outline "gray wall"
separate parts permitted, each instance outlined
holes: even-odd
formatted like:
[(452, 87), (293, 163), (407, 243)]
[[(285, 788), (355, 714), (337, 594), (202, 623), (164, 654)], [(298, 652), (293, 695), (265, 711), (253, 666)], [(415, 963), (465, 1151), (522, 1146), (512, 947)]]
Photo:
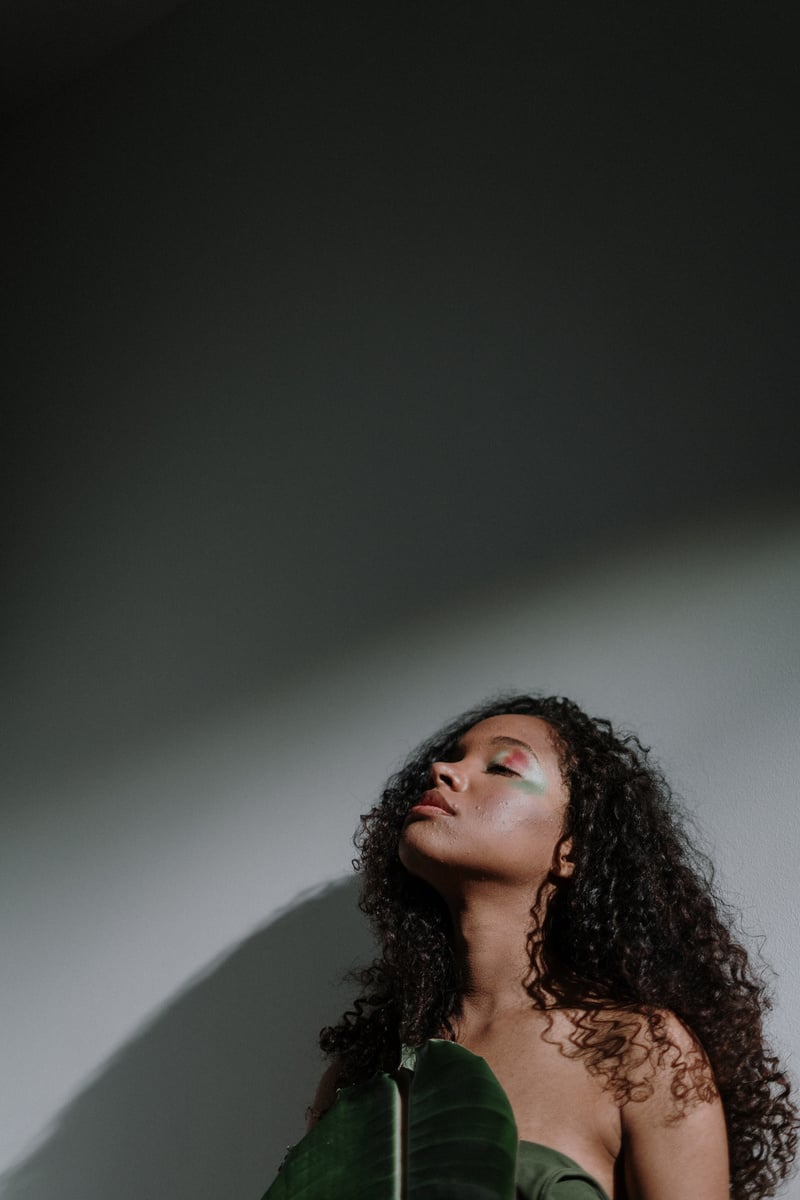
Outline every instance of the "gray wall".
[(799, 517), (792, 487), (798, 433), (788, 160), (788, 33), (766, 8), (750, 22), (704, 9), (689, 28), (665, 10), (507, 7), (498, 15), (453, 5), (192, 4), (46, 101), (7, 118), (4, 130), (3, 383), (14, 427), (6, 470), (4, 625), (3, 1041), (2, 1194), (14, 1200), (257, 1197), (299, 1129), (319, 1065), (314, 1036), (347, 1002), (335, 981), (369, 947), (347, 878), (352, 828), (390, 769), (430, 727), (503, 685), (561, 691), (642, 731), (674, 778), (720, 865), (722, 882), (778, 973), (772, 1035), (795, 1064), (800, 1045), (788, 1011), (799, 981), (796, 901)]

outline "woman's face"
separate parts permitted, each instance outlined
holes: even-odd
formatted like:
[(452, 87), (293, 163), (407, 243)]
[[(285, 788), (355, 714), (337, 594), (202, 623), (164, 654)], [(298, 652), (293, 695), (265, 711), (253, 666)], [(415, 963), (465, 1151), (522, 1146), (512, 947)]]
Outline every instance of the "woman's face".
[(461, 879), (483, 879), (535, 889), (552, 873), (570, 875), (569, 844), (561, 839), (567, 796), (549, 726), (541, 718), (505, 713), (482, 721), (468, 730), (448, 762), (437, 762), (432, 765), (430, 790), (415, 800), (401, 831), (398, 854), (405, 868), (445, 894)]

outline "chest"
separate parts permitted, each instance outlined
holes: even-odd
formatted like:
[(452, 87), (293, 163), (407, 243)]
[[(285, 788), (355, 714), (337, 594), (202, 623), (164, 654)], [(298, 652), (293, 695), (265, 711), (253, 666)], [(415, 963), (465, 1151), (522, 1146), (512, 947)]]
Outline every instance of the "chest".
[(619, 1110), (603, 1086), (603, 1080), (588, 1071), (584, 1059), (576, 1057), (563, 1029), (549, 1028), (546, 1020), (533, 1019), (527, 1013), (527, 1020), (496, 1025), (482, 1030), (465, 1031), (459, 1039), (468, 1049), (486, 1060), (506, 1093), (514, 1113), (520, 1139), (552, 1147), (574, 1159), (602, 1183), (610, 1195), (614, 1194), (613, 1179), (621, 1145), (621, 1128)]

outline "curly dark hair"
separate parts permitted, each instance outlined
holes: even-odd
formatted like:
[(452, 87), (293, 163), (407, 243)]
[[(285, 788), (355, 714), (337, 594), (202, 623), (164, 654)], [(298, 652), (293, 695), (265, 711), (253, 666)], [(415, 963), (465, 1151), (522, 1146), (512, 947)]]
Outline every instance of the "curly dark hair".
[[(581, 1010), (566, 1054), (583, 1057), (589, 1070), (604, 1077), (620, 1105), (642, 1094), (627, 1072), (625, 1014), (647, 1028), (659, 1062), (673, 1045), (662, 1014), (669, 1010), (694, 1034), (707, 1054), (727, 1119), (731, 1165), (731, 1197), (741, 1200), (770, 1196), (789, 1172), (796, 1146), (798, 1120), (789, 1096), (789, 1081), (763, 1039), (762, 1016), (771, 1004), (763, 982), (732, 932), (732, 912), (714, 891), (712, 864), (689, 840), (679, 808), (663, 776), (635, 734), (616, 734), (609, 720), (592, 718), (566, 698), (512, 694), (499, 696), (467, 712), (422, 744), (388, 783), (378, 803), (363, 819), (354, 841), (360, 853), (353, 865), (363, 873), (360, 906), (373, 925), (382, 952), (370, 966), (354, 975), (363, 993), (337, 1025), (321, 1030), (321, 1049), (340, 1059), (340, 1084), (352, 1083), (397, 1066), (401, 1043), (416, 1045), (446, 1032), (452, 1038), (461, 998), (449, 913), (438, 893), (403, 867), (397, 854), (400, 831), (413, 801), (430, 786), (432, 763), (458, 757), (457, 744), (470, 727), (493, 715), (516, 714), (538, 717), (548, 723), (569, 796), (562, 835), (573, 839), (574, 872), (554, 890), (541, 920), (532, 912), (531, 959), (537, 970), (528, 991), (536, 1008)], [(672, 1092), (678, 1102), (691, 1103), (714, 1092), (699, 1057), (673, 1073)]]

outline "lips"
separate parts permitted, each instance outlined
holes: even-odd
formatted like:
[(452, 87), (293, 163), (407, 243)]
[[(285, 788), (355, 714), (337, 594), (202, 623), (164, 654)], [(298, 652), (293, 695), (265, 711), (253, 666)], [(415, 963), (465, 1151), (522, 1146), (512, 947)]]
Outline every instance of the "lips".
[(438, 809), (453, 816), (455, 811), (442, 794), (437, 791), (432, 789), (425, 792), (417, 801), (410, 811), (413, 811), (434, 808)]

